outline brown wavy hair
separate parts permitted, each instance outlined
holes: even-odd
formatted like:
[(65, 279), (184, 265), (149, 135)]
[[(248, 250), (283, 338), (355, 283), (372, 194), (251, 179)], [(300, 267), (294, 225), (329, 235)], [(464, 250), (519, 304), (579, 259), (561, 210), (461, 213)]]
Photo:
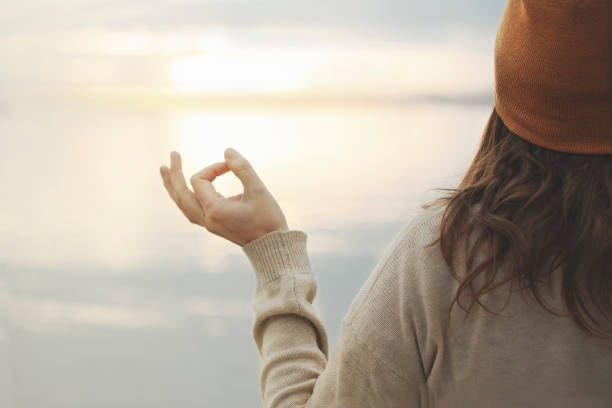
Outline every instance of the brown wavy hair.
[[(590, 155), (566, 153), (543, 148), (525, 141), (507, 128), (494, 107), (484, 132), (478, 152), (458, 188), (438, 190), (449, 192), (445, 196), (423, 206), (445, 205), (439, 238), (427, 246), (438, 244), (452, 274), (460, 283), (449, 311), (448, 322), (455, 302), (465, 311), (459, 300), (460, 294), (470, 289), (472, 296), (467, 315), (476, 303), (492, 314), (479, 300), (482, 295), (508, 282), (519, 282), (521, 290), (528, 288), (541, 307), (556, 316), (569, 316), (554, 312), (545, 302), (537, 285), (559, 267), (562, 273), (561, 291), (564, 303), (574, 322), (587, 334), (601, 338), (612, 338), (612, 331), (606, 330), (603, 322), (593, 314), (597, 309), (608, 323), (612, 322), (612, 155)], [(466, 275), (459, 279), (453, 261), (460, 242), (465, 242)], [(495, 276), (503, 265), (506, 279), (492, 286)], [(474, 265), (479, 248), (486, 244), (484, 261)], [(478, 289), (473, 288), (476, 278), (484, 274), (487, 282)], [(475, 234), (472, 249), (468, 246), (470, 234)]]

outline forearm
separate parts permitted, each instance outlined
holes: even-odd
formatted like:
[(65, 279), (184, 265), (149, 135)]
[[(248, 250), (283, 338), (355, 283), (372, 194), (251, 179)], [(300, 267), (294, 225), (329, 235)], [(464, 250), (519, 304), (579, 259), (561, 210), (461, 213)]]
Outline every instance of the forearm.
[[(397, 274), (405, 272), (386, 260), (394, 254), (388, 251), (385, 260), (378, 265), (359, 298), (351, 306), (332, 355), (328, 355), (328, 348), (326, 331), (312, 304), (316, 293), (316, 283), (306, 254), (306, 235), (300, 231), (279, 231), (268, 234), (243, 247), (254, 267), (257, 279), (257, 286), (254, 305), (255, 315), (253, 335), (262, 360), (261, 387), (265, 408), (341, 408), (416, 407), (420, 406), (419, 398), (425, 388), (417, 346), (414, 337), (387, 337), (388, 325), (405, 328), (405, 323), (393, 320), (405, 315), (401, 313), (389, 315), (389, 311), (400, 311), (400, 287), (387, 285), (398, 280), (378, 279), (379, 275)], [(368, 313), (358, 313), (366, 304), (369, 308)], [(398, 358), (407, 364), (397, 363)]]
[(260, 385), (265, 407), (296, 407), (304, 405), (311, 396), (318, 378), (325, 368), (327, 360), (324, 354), (317, 346), (317, 337), (313, 327), (310, 322), (295, 315), (280, 315), (267, 320), (261, 329), (263, 334), (263, 346), (261, 353), (263, 363), (261, 373)]
[(317, 315), (312, 304), (316, 293), (316, 282), (312, 274), (306, 250), (306, 236), (302, 231), (278, 231), (267, 235), (243, 247), (254, 267), (257, 279), (257, 286), (254, 303), (255, 321), (253, 328), (253, 335), (262, 360), (261, 389), (265, 408), (286, 407), (296, 407), (305, 403), (312, 394), (316, 381), (325, 368), (328, 354), (327, 336), (321, 320)]

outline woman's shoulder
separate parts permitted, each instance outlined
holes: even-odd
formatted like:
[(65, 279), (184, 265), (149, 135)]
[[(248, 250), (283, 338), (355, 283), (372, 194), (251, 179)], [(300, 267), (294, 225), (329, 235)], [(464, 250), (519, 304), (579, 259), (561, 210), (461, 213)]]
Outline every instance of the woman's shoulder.
[(437, 266), (443, 259), (439, 246), (436, 242), (440, 236), (440, 225), (444, 211), (444, 207), (437, 205), (435, 207), (421, 208), (413, 210), (391, 241), (386, 246), (379, 261), (380, 266), (391, 263), (398, 265), (403, 265), (402, 269), (410, 265), (414, 266), (432, 263)]
[(411, 216), (407, 219), (400, 230), (396, 235), (393, 242), (395, 246), (400, 246), (405, 249), (412, 249), (421, 248), (431, 243), (439, 238), (441, 221), (446, 207), (439, 204), (415, 210)]

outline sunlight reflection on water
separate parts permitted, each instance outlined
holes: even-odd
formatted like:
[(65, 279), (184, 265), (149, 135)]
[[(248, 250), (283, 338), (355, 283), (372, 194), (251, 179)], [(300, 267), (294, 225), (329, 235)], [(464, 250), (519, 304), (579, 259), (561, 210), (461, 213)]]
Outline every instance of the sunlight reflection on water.
[[(424, 197), (428, 189), (452, 186), (465, 169), (476, 147), (490, 108), (428, 106), (287, 113), (263, 112), (161, 113), (120, 114), (81, 107), (35, 111), (29, 104), (27, 117), (18, 110), (1, 121), (7, 135), (1, 140), (3, 151), (12, 152), (2, 166), (13, 173), (6, 188), (17, 193), (6, 198), (2, 204), (5, 220), (0, 238), (6, 250), (1, 261), (13, 265), (56, 267), (99, 265), (114, 269), (132, 269), (154, 264), (166, 257), (195, 256), (194, 244), (204, 252), (203, 265), (207, 269), (223, 269), (225, 256), (239, 253), (238, 248), (188, 223), (167, 196), (158, 174), (159, 165), (168, 163), (169, 150), (177, 149), (185, 156), (184, 171), (186, 177), (214, 162), (222, 161), (224, 148), (234, 147), (247, 157), (284, 210), (291, 228), (310, 230), (321, 228), (341, 228), (355, 222), (387, 222), (404, 219), (416, 201)], [(226, 196), (242, 192), (241, 183), (230, 172), (215, 181), (216, 188)], [(193, 242), (182, 247), (175, 245), (184, 238)]]
[[(8, 330), (5, 343), (0, 342), (0, 355), (10, 356), (10, 366), (0, 369), (0, 386), (21, 397), (30, 389), (55, 396), (52, 407), (64, 406), (62, 401), (90, 401), (100, 383), (123, 390), (117, 393), (144, 401), (153, 398), (148, 389), (139, 390), (136, 377), (169, 387), (171, 369), (178, 364), (186, 368), (165, 395), (175, 395), (192, 379), (236, 378), (235, 373), (216, 374), (225, 367), (238, 367), (242, 384), (257, 377), (258, 364), (250, 335), (251, 317), (250, 303), (255, 281), (242, 249), (187, 222), (164, 191), (157, 168), (168, 163), (169, 150), (179, 150), (185, 157), (184, 170), (186, 177), (205, 166), (223, 159), (224, 148), (234, 147), (247, 157), (284, 210), (290, 228), (306, 231), (312, 265), (322, 287), (314, 305), (328, 326), (330, 342), (334, 343), (341, 315), (382, 251), (404, 221), (408, 221), (426, 199), (438, 196), (427, 189), (454, 186), (470, 162), (491, 109), (485, 106), (419, 105), (383, 107), (286, 110), (128, 111), (66, 101), (51, 106), (28, 101), (0, 117), (0, 150), (8, 153), (0, 164), (9, 194), (0, 204), (3, 221), (0, 225), (0, 284), (0, 316)], [(215, 181), (216, 188), (227, 197), (242, 191), (240, 182), (229, 173)], [(204, 392), (199, 383), (190, 388), (191, 396), (203, 391), (202, 401), (220, 398), (210, 386)], [(234, 398), (252, 399), (258, 389), (253, 385)], [(61, 385), (71, 383), (84, 389), (82, 398)], [(103, 373), (120, 370), (127, 378), (108, 379)], [(10, 374), (12, 369), (24, 370), (17, 380)], [(27, 407), (38, 406), (41, 402), (34, 397)], [(52, 373), (48, 367), (59, 367), (60, 373)]]

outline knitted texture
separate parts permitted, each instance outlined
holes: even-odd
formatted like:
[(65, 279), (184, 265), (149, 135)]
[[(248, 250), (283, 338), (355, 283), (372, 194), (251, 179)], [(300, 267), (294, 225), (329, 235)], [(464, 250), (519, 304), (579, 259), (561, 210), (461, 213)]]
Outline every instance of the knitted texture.
[[(423, 248), (439, 236), (442, 210), (432, 207), (405, 224), (386, 248), (370, 275), (354, 298), (342, 321), (337, 342), (329, 350), (327, 332), (320, 315), (313, 305), (318, 285), (308, 256), (306, 232), (296, 230), (271, 232), (242, 246), (253, 267), (257, 282), (253, 304), (254, 316), (253, 335), (261, 361), (260, 389), (264, 408), (491, 408), (546, 408), (612, 408), (612, 341), (590, 338), (568, 318), (562, 318), (545, 311), (531, 298), (515, 292), (508, 302), (509, 285), (485, 294), (481, 299), (490, 311), (502, 312), (502, 316), (494, 316), (476, 307), (468, 317), (457, 306), (451, 315), (452, 335), (445, 321), (459, 283), (452, 277), (438, 245)], [(553, 276), (550, 295), (543, 291), (547, 304), (561, 312), (561, 274)], [(332, 271), (318, 271), (319, 275), (328, 274), (327, 279), (341, 279)], [(323, 304), (333, 304), (333, 292), (329, 292)]]
[(495, 107), (508, 128), (523, 139), (542, 147), (563, 152), (589, 154), (612, 154), (612, 0), (508, 0), (497, 34), (495, 46)]

